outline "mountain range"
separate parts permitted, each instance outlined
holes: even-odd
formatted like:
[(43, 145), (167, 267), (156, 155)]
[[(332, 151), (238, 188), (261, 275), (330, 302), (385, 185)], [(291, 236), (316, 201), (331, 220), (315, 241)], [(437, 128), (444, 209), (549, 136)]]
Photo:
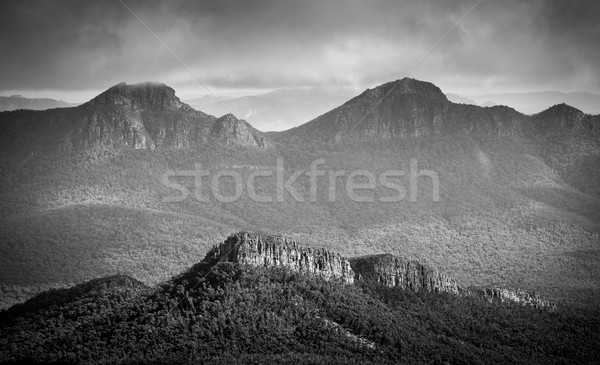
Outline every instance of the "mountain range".
[[(305, 124), (285, 131), (263, 133), (231, 115), (214, 117), (183, 103), (169, 86), (153, 83), (116, 85), (81, 106), (40, 111), (23, 110), (0, 113), (1, 220), (0, 225), (0, 278), (4, 306), (19, 302), (46, 288), (77, 284), (100, 276), (125, 274), (152, 286), (199, 262), (211, 246), (234, 231), (245, 230), (279, 234), (350, 257), (380, 254), (391, 254), (428, 265), (453, 277), (462, 287), (494, 285), (532, 290), (561, 307), (595, 307), (600, 303), (599, 218), (600, 198), (598, 162), (600, 157), (599, 118), (562, 103), (530, 117), (506, 106), (483, 107), (452, 103), (434, 84), (406, 78), (370, 89)], [(196, 165), (213, 177), (224, 170), (236, 171), (245, 182), (258, 171), (273, 171), (273, 178), (254, 179), (257, 194), (275, 198), (279, 190), (275, 172), (281, 171), (284, 179), (300, 174), (294, 186), (302, 200), (287, 194), (271, 203), (255, 201), (245, 193), (231, 203), (217, 197), (206, 182), (200, 186), (188, 176)], [(303, 174), (319, 158), (323, 172), (344, 171), (347, 178), (352, 171), (368, 171), (376, 177), (393, 170), (407, 173), (394, 182), (403, 186), (408, 198), (392, 203), (383, 198), (402, 190), (378, 185), (358, 195), (372, 199), (365, 204), (344, 193), (342, 179), (332, 185), (339, 194), (332, 201), (330, 180), (318, 177), (314, 191)], [(176, 181), (194, 193), (178, 204), (166, 200), (176, 192), (164, 179), (166, 173), (184, 172)], [(424, 174), (416, 187), (408, 182), (413, 166), (419, 171), (433, 171), (439, 178), (439, 199), (432, 198), (435, 181)], [(217, 182), (222, 195), (236, 195), (236, 182), (224, 178)]]
[(487, 94), (462, 96), (455, 94), (446, 94), (450, 100), (456, 103), (472, 104), (483, 106), (507, 105), (522, 113), (530, 115), (538, 113), (556, 104), (567, 104), (591, 114), (596, 114), (600, 113), (600, 95), (586, 92), (577, 92), (567, 93), (555, 91), (544, 91), (540, 92), (518, 93)]
[[(195, 98), (184, 99), (183, 102), (200, 111), (217, 116), (232, 114), (251, 123), (254, 127), (262, 131), (280, 131), (300, 125), (342, 104), (355, 95), (350, 88), (314, 88), (291, 88), (279, 89), (262, 94), (250, 95), (235, 97), (224, 95), (215, 96), (207, 95)], [(595, 114), (600, 113), (600, 95), (584, 92), (565, 93), (554, 91), (545, 91), (541, 92), (492, 94), (473, 95), (467, 96), (450, 93), (444, 93), (452, 103), (477, 105), (485, 107), (500, 105), (509, 106), (522, 113), (530, 115), (541, 112), (551, 106), (564, 103), (577, 108), (587, 113)], [(20, 109), (41, 110), (63, 107), (72, 107), (80, 104), (45, 98), (31, 99), (16, 94), (9, 97), (0, 97), (0, 111), (7, 111)]]
[[(237, 97), (223, 96), (216, 97), (209, 95), (198, 98), (183, 100), (196, 109), (217, 116), (232, 113), (240, 118), (247, 120), (260, 130), (265, 131), (280, 131), (300, 125), (342, 104), (353, 96), (351, 89), (337, 89), (333, 90), (316, 88), (305, 88), (303, 89), (280, 89), (264, 94)], [(565, 103), (581, 110), (587, 113), (596, 114), (600, 113), (600, 95), (584, 92), (565, 93), (554, 91), (545, 91), (541, 92), (492, 94), (471, 95), (466, 96), (450, 93), (444, 93), (452, 103), (477, 105), (485, 107), (490, 107), (498, 105), (506, 105), (524, 114), (530, 115), (538, 113), (554, 105)]]

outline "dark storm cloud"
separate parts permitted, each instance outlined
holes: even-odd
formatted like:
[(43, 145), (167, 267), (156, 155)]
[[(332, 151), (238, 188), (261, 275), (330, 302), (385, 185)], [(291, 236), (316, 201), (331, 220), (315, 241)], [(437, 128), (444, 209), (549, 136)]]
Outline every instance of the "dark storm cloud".
[[(201, 79), (213, 87), (249, 88), (343, 84), (366, 86), (402, 77), (476, 1), (236, 1), (224, 0), (163, 2), (125, 1)], [(31, 89), (78, 90), (101, 89), (121, 81), (155, 80), (165, 82), (176, 88), (198, 86), (187, 70), (117, 1), (3, 1), (0, 5), (0, 42), (3, 52), (0, 62), (0, 90)], [(593, 2), (539, 1), (528, 2), (485, 0), (427, 59), (413, 75), (445, 86), (499, 84), (535, 87), (541, 85), (588, 88), (598, 87), (599, 50), (595, 45), (598, 35), (598, 5)]]
[(582, 1), (550, 0), (541, 10), (539, 18), (539, 35), (545, 35), (544, 39), (547, 49), (560, 50), (557, 54), (563, 62), (563, 66), (567, 67), (566, 72), (579, 73), (584, 77), (589, 77), (600, 89), (600, 49), (599, 45), (600, 35), (600, 1)]
[(0, 22), (0, 41), (3, 51), (0, 70), (3, 88), (32, 87), (76, 88), (81, 86), (81, 82), (87, 82), (101, 59), (118, 56), (118, 51), (122, 45), (122, 40), (116, 31), (119, 23), (123, 22), (127, 16), (117, 8), (85, 1), (57, 2), (46, 1), (7, 1), (1, 3)]

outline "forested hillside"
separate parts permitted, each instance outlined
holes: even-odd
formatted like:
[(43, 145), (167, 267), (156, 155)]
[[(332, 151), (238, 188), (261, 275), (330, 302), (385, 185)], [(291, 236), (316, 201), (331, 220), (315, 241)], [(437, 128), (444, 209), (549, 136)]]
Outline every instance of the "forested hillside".
[(258, 267), (207, 259), (159, 286), (149, 288), (127, 276), (116, 276), (93, 281), (70, 289), (44, 293), (23, 304), (0, 313), (0, 361), (122, 363), (156, 362), (187, 363), (206, 361), (213, 363), (373, 363), (455, 363), (536, 364), (559, 363), (570, 364), (593, 363), (597, 359), (600, 323), (593, 312), (551, 312), (515, 305), (495, 304), (473, 297), (466, 298), (447, 293), (437, 294), (385, 287), (371, 282), (352, 284), (275, 267)]

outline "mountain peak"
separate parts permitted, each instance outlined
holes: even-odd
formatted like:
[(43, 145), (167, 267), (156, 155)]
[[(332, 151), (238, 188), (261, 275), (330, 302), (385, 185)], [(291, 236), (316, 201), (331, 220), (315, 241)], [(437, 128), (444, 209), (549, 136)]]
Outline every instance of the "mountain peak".
[(567, 130), (578, 129), (582, 127), (582, 123), (586, 116), (582, 111), (565, 103), (557, 104), (539, 113), (532, 116), (534, 124), (539, 131), (548, 132), (557, 132)]
[(407, 94), (417, 94), (423, 96), (435, 97), (437, 98), (441, 97), (445, 100), (448, 100), (441, 90), (441, 89), (432, 83), (428, 82), (405, 77), (405, 78), (387, 83), (377, 87), (386, 90), (384, 89), (390, 88), (394, 88), (392, 92), (396, 93)]
[(113, 86), (90, 101), (89, 104), (96, 105), (116, 105), (128, 107), (135, 109), (142, 109), (158, 111), (163, 111), (168, 110), (172, 111), (181, 110), (192, 110), (189, 106), (181, 101), (175, 94), (174, 89), (162, 83), (152, 82), (147, 82), (129, 85), (123, 82)]
[(410, 78), (405, 77), (405, 78), (385, 83), (372, 89), (368, 89), (358, 96), (350, 101), (357, 100), (361, 100), (365, 98), (369, 99), (373, 99), (378, 101), (387, 98), (392, 99), (409, 95), (413, 95), (422, 98), (442, 100), (447, 102), (447, 98), (443, 92), (438, 87), (431, 83)]
[(232, 146), (234, 145), (255, 147), (266, 148), (266, 141), (262, 134), (256, 130), (244, 120), (239, 119), (230, 113), (217, 118), (211, 129), (212, 134), (227, 144)]
[(383, 84), (373, 89), (369, 89), (337, 108), (303, 125), (285, 132), (288, 137), (311, 140), (324, 139), (337, 142), (346, 138), (355, 139), (384, 139), (414, 137), (439, 134), (478, 134), (513, 135), (521, 133), (521, 123), (524, 116), (509, 108), (494, 107), (490, 108), (481, 108), (476, 106), (451, 103), (440, 89), (432, 83), (407, 78)]
[(538, 114), (547, 113), (583, 113), (582, 111), (572, 106), (565, 103), (558, 103), (560, 104), (556, 104), (541, 112)]
[(228, 113), (218, 118), (218, 120), (226, 122), (240, 122), (240, 121), (236, 116), (231, 113)]

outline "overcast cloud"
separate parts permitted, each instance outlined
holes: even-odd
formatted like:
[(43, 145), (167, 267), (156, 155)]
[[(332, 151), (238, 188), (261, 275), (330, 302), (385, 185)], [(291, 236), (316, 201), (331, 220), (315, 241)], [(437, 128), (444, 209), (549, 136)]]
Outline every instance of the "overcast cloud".
[[(477, 1), (326, 1), (247, 1), (240, 0), (155, 2), (123, 0), (214, 92), (242, 89), (269, 89), (304, 86), (344, 86), (362, 89), (402, 77)], [(86, 98), (119, 82), (160, 81), (174, 87), (180, 95), (200, 95), (208, 93), (138, 20), (118, 1), (10, 1), (0, 1), (0, 43), (3, 55), (0, 59), (0, 94), (19, 91), (32, 93), (50, 91), (57, 95)], [(555, 90), (600, 92), (600, 46), (600, 1), (516, 1), (484, 0), (473, 12), (410, 76), (435, 83), (445, 91), (473, 94), (490, 92)]]

